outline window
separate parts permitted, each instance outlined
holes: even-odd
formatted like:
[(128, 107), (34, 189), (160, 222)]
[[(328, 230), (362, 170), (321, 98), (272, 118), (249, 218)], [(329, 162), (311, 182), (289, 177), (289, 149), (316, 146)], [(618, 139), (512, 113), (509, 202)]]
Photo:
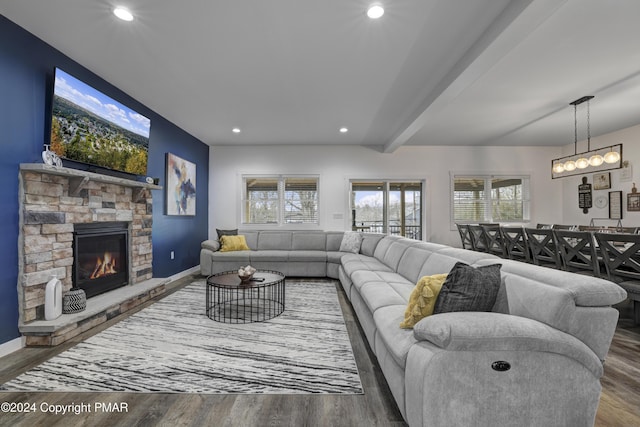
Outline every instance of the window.
[(351, 181), (351, 210), (352, 230), (357, 231), (377, 232), (403, 236), (418, 239), (422, 239), (422, 182), (368, 181)]
[(452, 209), (453, 223), (504, 222), (512, 221), (521, 222), (529, 220), (529, 176), (474, 176), (452, 175), (452, 186), (453, 190)]
[(243, 181), (243, 203), (242, 224), (318, 224), (318, 177), (294, 176), (270, 176), (256, 177), (244, 176)]

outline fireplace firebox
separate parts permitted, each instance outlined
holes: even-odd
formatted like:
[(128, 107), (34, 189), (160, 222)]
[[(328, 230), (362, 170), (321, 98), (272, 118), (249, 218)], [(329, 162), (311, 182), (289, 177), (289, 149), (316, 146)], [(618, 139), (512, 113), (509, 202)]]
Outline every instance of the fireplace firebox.
[(103, 223), (74, 224), (74, 243), (73, 248), (74, 256), (73, 279), (73, 286), (83, 289), (89, 298), (120, 287), (127, 285), (129, 280), (128, 249), (128, 222), (101, 222)]

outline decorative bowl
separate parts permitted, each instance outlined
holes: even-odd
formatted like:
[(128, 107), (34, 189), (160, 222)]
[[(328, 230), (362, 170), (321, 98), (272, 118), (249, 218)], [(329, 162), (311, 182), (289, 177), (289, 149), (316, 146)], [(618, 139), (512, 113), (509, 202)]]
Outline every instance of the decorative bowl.
[(242, 275), (238, 274), (238, 275), (241, 280), (241, 282), (245, 283), (251, 281), (251, 278), (252, 280), (254, 273), (246, 275), (248, 274)]

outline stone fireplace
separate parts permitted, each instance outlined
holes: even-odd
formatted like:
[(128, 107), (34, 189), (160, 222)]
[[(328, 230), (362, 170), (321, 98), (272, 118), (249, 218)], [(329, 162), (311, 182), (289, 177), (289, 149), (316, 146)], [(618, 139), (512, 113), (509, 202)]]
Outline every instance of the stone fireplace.
[[(90, 298), (107, 292), (111, 294), (139, 285), (152, 279), (152, 190), (162, 189), (156, 185), (71, 169), (38, 164), (22, 164), (20, 168), (20, 230), (18, 248), (20, 261), (18, 286), (20, 329), (27, 339), (27, 345), (55, 345), (71, 337), (69, 322), (77, 325), (94, 324), (96, 313), (87, 311), (86, 317), (53, 322), (60, 327), (53, 327), (51, 321), (44, 321), (45, 286), (51, 278), (56, 277), (62, 281), (65, 292), (73, 286), (83, 287)], [(99, 234), (106, 238), (100, 249), (97, 244)], [(129, 301), (124, 301), (129, 309), (132, 305)], [(127, 295), (135, 295), (129, 289)], [(114, 308), (109, 306), (112, 316)]]

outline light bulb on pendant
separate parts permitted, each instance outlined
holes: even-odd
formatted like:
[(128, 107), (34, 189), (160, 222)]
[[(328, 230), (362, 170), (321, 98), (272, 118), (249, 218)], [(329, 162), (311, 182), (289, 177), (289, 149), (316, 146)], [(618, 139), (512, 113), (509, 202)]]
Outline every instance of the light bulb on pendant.
[(620, 155), (618, 152), (611, 150), (604, 155), (604, 161), (607, 163), (615, 163), (620, 160)]
[(132, 13), (127, 9), (123, 7), (116, 7), (113, 11), (114, 15), (118, 17), (120, 19), (128, 22), (133, 21), (134, 17)]
[(576, 167), (579, 169), (584, 169), (589, 166), (589, 162), (587, 158), (583, 157), (581, 157), (577, 160), (576, 161)]
[(561, 162), (555, 162), (553, 166), (553, 172), (558, 174), (563, 172), (565, 171), (565, 167), (563, 163)]
[(604, 157), (602, 155), (598, 154), (595, 154), (589, 158), (589, 164), (592, 166), (596, 167), (602, 165), (604, 161)]
[(382, 6), (378, 4), (373, 4), (367, 11), (367, 16), (371, 19), (378, 19), (384, 15), (384, 10)]
[(567, 171), (572, 171), (576, 169), (576, 162), (572, 160), (570, 160), (564, 163), (564, 169)]

